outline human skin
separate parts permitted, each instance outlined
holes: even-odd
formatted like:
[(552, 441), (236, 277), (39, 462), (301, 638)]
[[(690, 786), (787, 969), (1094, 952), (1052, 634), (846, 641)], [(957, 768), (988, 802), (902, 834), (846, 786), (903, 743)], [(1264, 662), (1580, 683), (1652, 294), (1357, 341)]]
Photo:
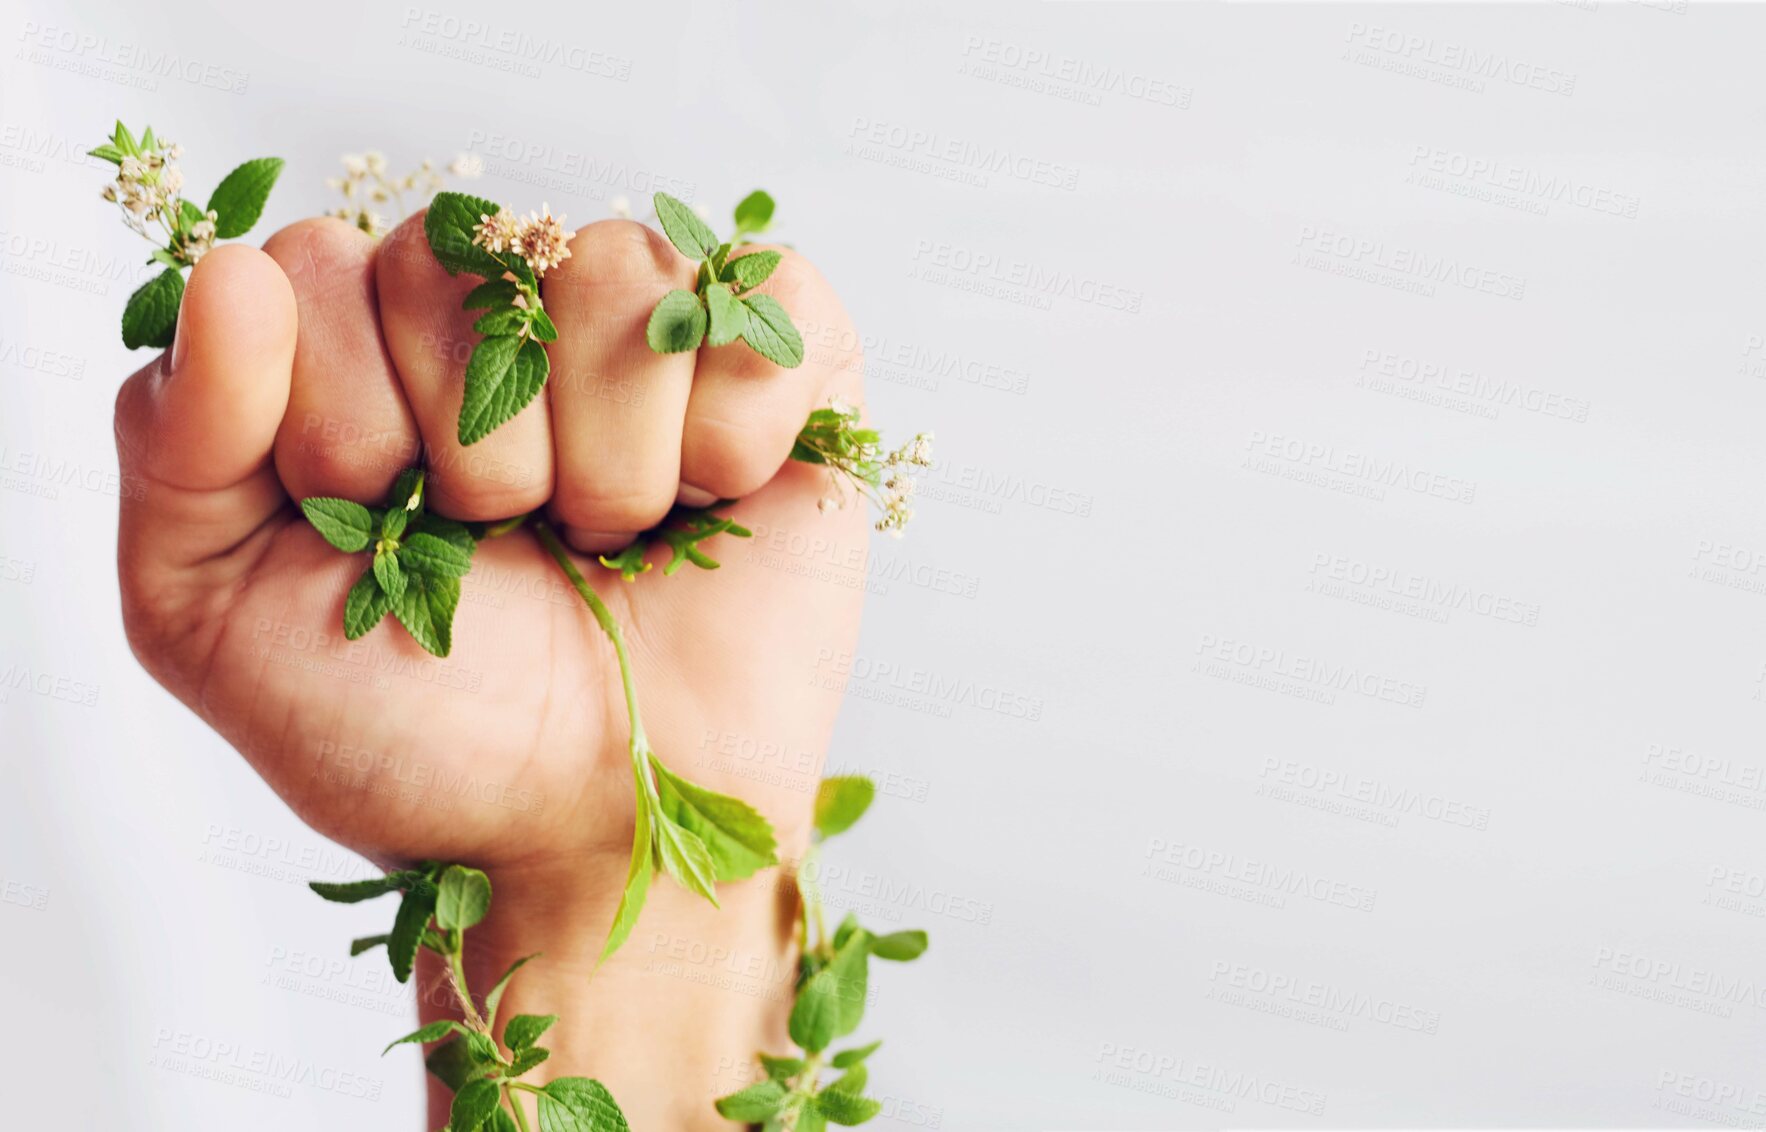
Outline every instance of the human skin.
[[(803, 366), (783, 371), (740, 344), (658, 357), (643, 338), (648, 311), (670, 287), (691, 288), (695, 267), (652, 230), (624, 220), (595, 223), (575, 233), (571, 258), (543, 279), (542, 296), (560, 332), (545, 393), (481, 443), (462, 450), (454, 437), (473, 318), (459, 303), (478, 279), (448, 276), (428, 251), (418, 215), (378, 242), (335, 219), (300, 221), (257, 248), (223, 245), (192, 269), (172, 349), (130, 377), (117, 397), (116, 428), (123, 483), (118, 556), (124, 627), (145, 669), (233, 745), (307, 824), (384, 866), (435, 858), (484, 868), (495, 886), (491, 916), (467, 935), (467, 980), (481, 994), (516, 957), (545, 952), (516, 977), (499, 1013), (560, 1014), (545, 1042), (554, 1054), (527, 1079), (590, 1075), (609, 1086), (635, 1128), (727, 1128), (710, 1101), (744, 1084), (756, 1050), (786, 1050), (796, 892), (776, 869), (719, 888), (721, 910), (659, 876), (630, 941), (597, 972), (596, 962), (624, 882), (634, 818), (627, 721), (613, 649), (527, 529), (480, 543), (444, 661), (426, 655), (391, 617), (357, 643), (342, 640), (342, 599), (368, 558), (334, 551), (300, 518), (296, 500), (330, 495), (379, 505), (401, 468), (424, 460), (431, 508), (460, 520), (496, 520), (539, 511), (580, 551), (609, 550), (660, 520), (672, 502), (740, 498), (733, 515), (760, 534), (862, 549), (867, 521), (858, 506), (818, 511), (826, 474), (787, 457), (807, 413), (836, 394), (858, 403), (858, 357), (812, 341)], [(787, 862), (808, 843), (814, 789), (839, 703), (817, 666), (853, 647), (863, 587), (802, 578), (726, 534), (705, 545), (724, 567), (621, 580), (582, 553), (577, 561), (626, 632), (648, 735), (660, 758), (684, 777), (750, 802), (772, 822)], [(820, 274), (790, 251), (765, 289), (830, 342), (853, 342), (846, 313)], [(458, 1016), (428, 955), (417, 972), (421, 1019)], [(466, 775), (493, 788), (462, 796), (410, 787)], [(446, 1123), (449, 1092), (431, 1081), (427, 1128)], [(764, 748), (784, 753), (757, 775), (753, 759), (715, 756)]]

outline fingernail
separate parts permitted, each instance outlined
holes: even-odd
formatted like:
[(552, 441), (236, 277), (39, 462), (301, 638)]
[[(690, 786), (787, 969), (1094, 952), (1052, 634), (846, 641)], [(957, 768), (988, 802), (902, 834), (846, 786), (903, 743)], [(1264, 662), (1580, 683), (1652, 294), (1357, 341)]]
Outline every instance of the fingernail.
[(576, 549), (582, 553), (599, 554), (620, 550), (632, 543), (636, 536), (631, 532), (597, 532), (585, 531), (574, 528), (567, 528), (565, 532), (567, 541)]
[(676, 501), (685, 506), (698, 508), (708, 506), (716, 501), (719, 497), (713, 493), (686, 483), (682, 483), (679, 488)]
[(180, 302), (174, 333), (174, 339), (171, 350), (170, 361), (170, 370), (174, 373), (180, 368), (187, 355), (189, 346), (189, 336), (186, 332), (185, 312), (188, 308), (186, 303)]

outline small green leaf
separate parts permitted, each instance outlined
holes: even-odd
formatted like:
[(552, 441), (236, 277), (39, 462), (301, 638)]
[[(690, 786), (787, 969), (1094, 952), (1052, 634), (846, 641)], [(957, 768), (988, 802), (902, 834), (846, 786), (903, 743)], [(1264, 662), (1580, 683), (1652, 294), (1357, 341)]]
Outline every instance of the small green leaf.
[(426, 577), (435, 578), (457, 578), (465, 576), (471, 569), (471, 553), (444, 539), (426, 531), (418, 531), (408, 537), (398, 551), (399, 558), (406, 567)]
[(776, 251), (767, 250), (742, 256), (729, 261), (723, 273), (727, 280), (735, 283), (739, 290), (747, 290), (760, 285), (772, 274), (782, 260), (782, 254)]
[(757, 1055), (761, 1064), (769, 1079), (782, 1082), (801, 1072), (806, 1064), (803, 1059), (787, 1057), (775, 1057), (763, 1053)]
[(784, 308), (768, 294), (749, 294), (740, 300), (748, 307), (749, 317), (744, 338), (755, 351), (781, 367), (794, 368), (803, 361), (803, 345), (801, 337)]
[(106, 144), (88, 151), (88, 155), (97, 158), (119, 165), (126, 154), (114, 145)]
[(861, 1095), (868, 1080), (868, 1070), (864, 1063), (860, 1062), (846, 1072), (836, 1080), (826, 1087), (830, 1090), (836, 1090), (854, 1095)]
[(558, 1014), (540, 1016), (523, 1014), (511, 1018), (504, 1029), (503, 1042), (511, 1051), (520, 1051), (533, 1046), (537, 1041), (558, 1019)]
[(130, 296), (122, 316), (122, 336), (125, 347), (132, 350), (142, 347), (163, 348), (171, 345), (175, 332), (179, 307), (184, 289), (183, 276), (177, 268), (169, 268), (140, 287)]
[(657, 849), (663, 868), (682, 886), (703, 896), (714, 905), (718, 905), (715, 888), (715, 867), (709, 849), (699, 836), (668, 818), (665, 813), (657, 823)]
[(410, 512), (420, 511), (422, 507), (422, 492), (424, 481), (423, 469), (414, 467), (403, 470), (396, 479), (386, 501), (386, 507), (400, 509)]
[(778, 1082), (770, 1079), (749, 1086), (715, 1101), (716, 1111), (729, 1120), (744, 1123), (761, 1122), (778, 1113), (784, 1106), (788, 1091)]
[(623, 580), (631, 582), (637, 575), (650, 570), (650, 564), (644, 560), (649, 544), (648, 538), (640, 537), (617, 554), (611, 557), (604, 555), (598, 556), (598, 560), (605, 568), (619, 572)]
[(435, 911), (435, 917), (438, 927), (446, 931), (466, 930), (481, 922), (488, 912), (492, 894), (490, 881), (482, 871), (460, 865), (451, 865), (442, 875), (438, 883)]
[(709, 315), (709, 330), (706, 340), (707, 344), (714, 347), (726, 345), (740, 338), (747, 329), (747, 308), (735, 297), (728, 284), (720, 282), (709, 285), (704, 291)]
[(719, 242), (715, 234), (688, 205), (665, 193), (656, 192), (653, 203), (660, 222), (670, 241), (685, 255), (694, 260), (706, 259), (716, 252)]
[(284, 164), (281, 158), (259, 158), (241, 164), (224, 178), (211, 195), (207, 208), (217, 214), (216, 238), (235, 238), (243, 235), (257, 223)]
[(677, 289), (669, 292), (661, 299), (653, 310), (646, 327), (646, 340), (655, 353), (669, 354), (696, 350), (705, 336), (708, 317), (705, 309), (695, 293)]
[(409, 1043), (427, 1044), (438, 1040), (451, 1033), (467, 1033), (466, 1029), (459, 1022), (451, 1020), (440, 1020), (426, 1025), (388, 1044), (383, 1051), (383, 1056), (398, 1045)]
[(775, 202), (769, 194), (762, 190), (755, 190), (738, 203), (735, 210), (734, 217), (737, 229), (740, 234), (749, 234), (762, 232), (770, 225), (775, 209)]
[(514, 1118), (507, 1109), (500, 1106), (494, 1110), (483, 1126), (486, 1132), (521, 1132)]
[(362, 937), (351, 941), (350, 952), (351, 957), (355, 957), (375, 948), (386, 944), (391, 936), (384, 934)]
[(409, 981), (417, 952), (434, 907), (435, 894), (433, 889), (425, 885), (411, 888), (406, 893), (401, 903), (387, 944), (390, 963), (396, 980), (401, 983)]
[(444, 191), (435, 195), (425, 216), (425, 233), (433, 254), (451, 276), (463, 271), (491, 280), (500, 279), (505, 271), (505, 265), (479, 245), (473, 244), (474, 230), (482, 216), (498, 214), (502, 207), (489, 200), (463, 193)]
[(871, 804), (875, 793), (874, 784), (866, 777), (853, 775), (828, 777), (819, 784), (815, 806), (814, 826), (821, 838), (831, 837), (847, 830), (861, 818)]
[(864, 1063), (882, 1044), (880, 1039), (865, 1046), (849, 1049), (836, 1054), (831, 1060), (832, 1067), (844, 1069)]
[(405, 572), (400, 568), (397, 555), (383, 551), (375, 554), (372, 565), (373, 573), (380, 588), (394, 601), (402, 597), (406, 586)]
[(821, 1052), (833, 1039), (854, 1031), (862, 1018), (868, 985), (867, 964), (870, 935), (858, 928), (837, 952), (828, 966), (815, 972), (800, 988), (789, 1021), (789, 1031), (793, 1040), (807, 1052)]
[(530, 333), (535, 340), (543, 343), (557, 340), (559, 335), (555, 324), (547, 312), (542, 308), (534, 308), (531, 313), (531, 328)]
[(833, 941), (833, 946), (837, 950), (843, 946), (853, 933), (861, 928), (855, 912), (849, 911), (837, 927)]
[(477, 543), (469, 529), (463, 523), (431, 514), (426, 513), (419, 516), (412, 528), (412, 532), (432, 535), (454, 546), (469, 556), (474, 553)]
[(500, 1098), (500, 1089), (496, 1083), (486, 1080), (476, 1080), (468, 1083), (456, 1093), (452, 1104), (448, 1126), (451, 1132), (476, 1132), (497, 1108)]
[(348, 500), (325, 497), (311, 497), (301, 501), (302, 511), (309, 522), (327, 542), (340, 551), (354, 553), (366, 549), (371, 539), (374, 526), (373, 516), (366, 507)]
[(346, 596), (344, 615), (344, 627), (347, 639), (352, 640), (358, 639), (374, 628), (391, 608), (391, 599), (377, 580), (375, 569), (371, 566), (362, 574)]
[(805, 1098), (798, 1110), (793, 1132), (826, 1132), (827, 1122), (826, 1118), (815, 1106), (812, 1098)]
[(482, 1055), (482, 1051), (462, 1037), (455, 1036), (433, 1049), (425, 1059), (426, 1070), (456, 1093), (469, 1082), (483, 1077), (497, 1064), (494, 1058), (487, 1061)]
[(538, 957), (543, 953), (535, 953), (516, 959), (486, 994), (485, 1003), (487, 1023), (494, 1022), (501, 999), (510, 982), (517, 971), (528, 962)]
[(473, 288), (465, 297), (462, 303), (463, 310), (499, 308), (512, 306), (519, 289), (512, 281), (498, 278), (489, 280)]
[(599, 1081), (578, 1077), (557, 1078), (546, 1085), (536, 1098), (541, 1132), (629, 1132), (627, 1121), (609, 1091)]
[(139, 156), (141, 152), (139, 145), (133, 135), (120, 119), (116, 122), (113, 134), (113, 142), (126, 153), (130, 155)]
[(309, 881), (309, 888), (318, 895), (331, 902), (352, 903), (374, 898), (400, 889), (406, 885), (408, 874), (403, 872), (393, 872), (382, 877), (344, 883)]
[(392, 611), (417, 643), (433, 655), (445, 658), (451, 650), (451, 626), (459, 602), (461, 586), (458, 578), (418, 576), (407, 578), (407, 587), (403, 595), (392, 602)]
[(549, 371), (549, 363), (544, 347), (530, 339), (524, 340), (514, 335), (501, 335), (482, 339), (474, 349), (467, 366), (462, 406), (457, 428), (459, 442), (464, 446), (475, 443), (525, 408), (543, 388)]
[(521, 1076), (549, 1058), (551, 1052), (543, 1047), (530, 1047), (516, 1052), (512, 1058), (507, 1075), (512, 1077)]
[(473, 325), (473, 330), (482, 335), (492, 336), (503, 335), (517, 335), (529, 320), (528, 312), (512, 306), (494, 309), (479, 317)]
[(633, 767), (637, 801), (632, 851), (625, 888), (606, 942), (598, 962), (603, 962), (617, 951), (630, 934), (644, 905), (653, 872), (653, 838), (647, 793), (639, 768)]
[(872, 945), (872, 954), (882, 959), (901, 962), (911, 961), (925, 952), (929, 941), (927, 933), (922, 930), (911, 930), (891, 933), (876, 938)]
[(677, 776), (652, 754), (649, 761), (655, 774), (664, 813), (673, 822), (693, 833), (706, 847), (713, 863), (716, 881), (742, 880), (760, 869), (777, 863), (776, 843), (772, 827), (757, 811), (741, 800), (706, 789)]
[(815, 1106), (830, 1122), (845, 1126), (861, 1125), (875, 1117), (881, 1110), (881, 1105), (878, 1101), (830, 1086), (815, 1097)]
[(402, 536), (408, 524), (410, 517), (410, 512), (402, 507), (393, 507), (386, 510), (380, 517), (380, 537), (395, 540)]

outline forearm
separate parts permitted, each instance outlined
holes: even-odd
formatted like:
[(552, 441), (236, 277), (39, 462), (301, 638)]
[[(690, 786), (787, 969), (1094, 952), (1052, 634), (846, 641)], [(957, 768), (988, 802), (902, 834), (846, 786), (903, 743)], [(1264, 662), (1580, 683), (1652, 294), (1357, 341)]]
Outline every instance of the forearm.
[[(777, 868), (719, 888), (720, 909), (670, 883), (653, 886), (642, 920), (626, 946), (597, 970), (596, 964), (624, 882), (625, 860), (603, 859), (491, 870), (495, 895), (490, 916), (466, 934), (463, 966), (469, 988), (480, 999), (515, 959), (541, 951), (511, 982), (498, 1010), (495, 1033), (516, 1014), (559, 1015), (559, 1020), (540, 1041), (553, 1055), (523, 1079), (537, 1085), (561, 1076), (594, 1076), (612, 1089), (633, 1128), (728, 1129), (711, 1102), (748, 1082), (758, 1050), (785, 1050), (795, 971), (795, 891)], [(442, 959), (425, 951), (418, 965), (422, 1022), (461, 1017)], [(432, 1078), (429, 1084), (430, 1128), (446, 1124), (453, 1093)]]

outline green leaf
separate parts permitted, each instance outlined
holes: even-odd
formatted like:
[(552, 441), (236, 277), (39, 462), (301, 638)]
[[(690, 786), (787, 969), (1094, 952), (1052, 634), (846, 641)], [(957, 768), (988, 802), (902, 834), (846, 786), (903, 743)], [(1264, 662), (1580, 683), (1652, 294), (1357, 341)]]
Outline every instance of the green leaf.
[(634, 766), (634, 781), (637, 801), (632, 851), (625, 888), (606, 942), (598, 962), (603, 962), (617, 951), (630, 934), (644, 905), (653, 872), (652, 852), (653, 838), (647, 793), (640, 769)]
[(881, 1103), (831, 1086), (817, 1095), (815, 1099), (815, 1107), (832, 1123), (847, 1126), (863, 1124), (876, 1116), (881, 1110)]
[(831, 1060), (832, 1067), (844, 1069), (864, 1063), (882, 1044), (880, 1039), (865, 1046), (849, 1049), (836, 1054)]
[(382, 877), (342, 883), (309, 881), (309, 888), (318, 895), (331, 902), (352, 903), (374, 898), (400, 889), (406, 886), (409, 874), (402, 872), (392, 872)]
[(211, 195), (207, 209), (217, 214), (216, 238), (235, 238), (243, 235), (257, 223), (284, 164), (281, 158), (259, 158), (242, 163), (224, 178)]
[(816, 972), (800, 988), (789, 1021), (791, 1038), (808, 1052), (820, 1052), (835, 1038), (852, 1032), (862, 1019), (868, 983), (868, 951), (871, 938), (863, 929), (856, 929), (838, 950), (828, 966)]
[(738, 233), (747, 234), (763, 232), (770, 224), (775, 210), (775, 202), (769, 194), (762, 190), (754, 190), (736, 206), (734, 216)]
[(860, 930), (860, 925), (855, 912), (849, 911), (837, 927), (832, 944), (836, 950), (842, 947), (855, 931)]
[(326, 497), (311, 497), (301, 501), (301, 509), (309, 522), (327, 542), (340, 551), (354, 553), (365, 549), (371, 540), (374, 526), (373, 516), (366, 507), (348, 500)]
[(137, 156), (142, 152), (139, 145), (133, 135), (120, 119), (116, 122), (113, 134), (113, 142), (127, 154)]
[(782, 260), (782, 254), (776, 251), (767, 250), (742, 256), (729, 261), (723, 273), (726, 279), (735, 283), (739, 289), (746, 290), (760, 285), (772, 274)]
[(497, 1064), (494, 1058), (486, 1060), (481, 1049), (462, 1037), (455, 1036), (433, 1049), (425, 1060), (426, 1070), (450, 1088), (457, 1092), (469, 1082), (483, 1077)]
[(504, 307), (492, 310), (478, 318), (473, 325), (473, 330), (482, 335), (492, 336), (505, 335), (517, 335), (530, 319), (525, 310), (513, 307)]
[(801, 337), (784, 308), (768, 294), (749, 294), (740, 300), (747, 306), (750, 315), (744, 337), (752, 348), (770, 361), (785, 368), (795, 368), (803, 361), (803, 345)]
[(502, 207), (489, 200), (463, 193), (444, 191), (435, 195), (425, 216), (425, 233), (433, 254), (451, 276), (463, 271), (492, 280), (501, 279), (506, 268), (504, 264), (480, 246), (473, 243), (474, 229), (482, 216), (498, 214)]
[(358, 639), (374, 628), (390, 609), (392, 600), (378, 582), (375, 570), (371, 565), (359, 578), (350, 590), (346, 598), (344, 613), (344, 627), (347, 639), (354, 640)]
[(409, 980), (422, 937), (434, 908), (435, 894), (433, 889), (425, 885), (414, 887), (407, 891), (401, 903), (387, 944), (390, 963), (396, 980), (402, 984)]
[(746, 1123), (763, 1121), (779, 1112), (784, 1106), (788, 1093), (779, 1082), (770, 1079), (749, 1086), (715, 1101), (716, 1111), (728, 1120)]
[(864, 1063), (860, 1062), (826, 1087), (830, 1090), (836, 1090), (854, 1095), (861, 1095), (868, 1080), (868, 1070)]
[(458, 439), (462, 445), (472, 445), (513, 417), (531, 401), (544, 386), (550, 368), (545, 348), (531, 339), (523, 340), (513, 335), (500, 335), (483, 339), (474, 349), (467, 366), (462, 407), (457, 428)]
[(496, 1083), (486, 1080), (476, 1080), (468, 1083), (457, 1092), (453, 1100), (448, 1127), (453, 1132), (476, 1132), (497, 1108), (500, 1098), (500, 1089)]
[(462, 931), (472, 927), (483, 920), (489, 909), (492, 894), (490, 881), (482, 871), (461, 865), (451, 865), (439, 879), (435, 910), (435, 917), (438, 927), (447, 931)]
[(350, 943), (350, 956), (356, 957), (376, 947), (385, 945), (391, 936), (384, 934), (357, 938)]
[(649, 546), (649, 539), (640, 537), (611, 558), (605, 555), (598, 556), (599, 563), (606, 568), (619, 572), (623, 580), (631, 582), (637, 575), (650, 570), (650, 564), (645, 561), (645, 555)]
[(393, 507), (386, 510), (380, 517), (380, 537), (387, 539), (397, 540), (402, 536), (408, 524), (411, 513), (402, 507)]
[(559, 1018), (554, 1014), (541, 1016), (523, 1014), (511, 1018), (504, 1029), (503, 1042), (511, 1051), (520, 1051), (533, 1046), (537, 1041)]
[(690, 831), (704, 843), (713, 863), (715, 880), (720, 882), (744, 879), (760, 869), (777, 863), (776, 844), (773, 829), (764, 817), (742, 800), (706, 789), (677, 776), (651, 754), (650, 763), (656, 777), (664, 814), (673, 822)]
[(709, 330), (706, 340), (707, 344), (714, 347), (726, 345), (740, 338), (748, 327), (747, 308), (735, 297), (728, 284), (720, 282), (711, 284), (704, 290), (709, 316)]
[(410, 535), (399, 548), (398, 555), (404, 565), (422, 575), (432, 578), (457, 578), (465, 576), (471, 569), (471, 553), (431, 533), (420, 531)]
[(535, 341), (543, 342), (556, 341), (559, 335), (555, 324), (547, 312), (543, 308), (537, 307), (531, 311), (531, 328), (530, 332)]
[(142, 347), (163, 348), (171, 345), (175, 332), (179, 307), (184, 289), (183, 275), (176, 269), (168, 269), (141, 286), (130, 296), (122, 316), (122, 336), (125, 347), (132, 350)]
[(803, 1059), (787, 1057), (775, 1057), (763, 1053), (758, 1055), (759, 1060), (769, 1079), (782, 1082), (802, 1071), (806, 1063)]
[(392, 602), (392, 612), (420, 646), (435, 656), (446, 657), (451, 650), (451, 625), (459, 602), (461, 587), (459, 578), (418, 577), (408, 578), (405, 593)]
[(88, 155), (97, 158), (119, 165), (126, 154), (114, 145), (106, 144), (88, 151)]
[(578, 1077), (557, 1078), (546, 1085), (537, 1097), (540, 1132), (629, 1132), (629, 1127), (623, 1114), (609, 1091), (599, 1081)]
[(402, 596), (406, 587), (406, 578), (404, 572), (400, 567), (397, 555), (383, 551), (375, 554), (371, 569), (380, 588), (394, 601)]
[(872, 945), (872, 954), (882, 959), (901, 962), (911, 961), (925, 952), (929, 942), (927, 933), (922, 930), (911, 930), (891, 933), (876, 938)]
[(522, 957), (513, 962), (488, 992), (485, 999), (485, 1008), (487, 1023), (495, 1020), (500, 1001), (506, 989), (516, 972), (523, 966), (544, 953), (535, 953)]
[(516, 284), (508, 280), (499, 278), (488, 280), (473, 288), (465, 297), (462, 303), (462, 309), (470, 310), (508, 307), (512, 306), (518, 291)]
[(814, 1106), (813, 1098), (806, 1098), (799, 1109), (793, 1132), (825, 1132), (827, 1124), (825, 1116)]
[(669, 292), (661, 299), (653, 310), (646, 326), (646, 340), (655, 353), (669, 354), (696, 350), (705, 336), (707, 325), (707, 312), (698, 297), (692, 292), (677, 289)]
[(814, 826), (821, 838), (831, 837), (847, 830), (861, 818), (872, 802), (875, 792), (874, 784), (866, 777), (853, 775), (828, 777), (819, 784), (815, 806)]
[(657, 192), (654, 196), (654, 206), (663, 229), (671, 242), (685, 255), (694, 260), (700, 260), (714, 255), (720, 243), (713, 232), (687, 204), (665, 193)]
[(694, 833), (665, 816), (657, 824), (656, 835), (658, 853), (664, 870), (684, 887), (703, 896), (714, 905), (718, 905), (715, 888), (715, 867), (709, 850), (704, 841)]
[(506, 1075), (512, 1077), (521, 1076), (549, 1058), (551, 1051), (542, 1047), (530, 1047), (516, 1052), (511, 1060), (511, 1064)]
[(486, 1132), (520, 1132), (519, 1127), (508, 1109), (498, 1106), (483, 1126)]
[(467, 1029), (455, 1020), (440, 1020), (426, 1025), (411, 1033), (388, 1044), (383, 1051), (383, 1055), (400, 1044), (413, 1043), (425, 1044), (436, 1041), (451, 1033), (466, 1033)]
[(736, 537), (750, 537), (752, 532), (736, 523), (732, 518), (716, 515), (714, 510), (732, 505), (734, 501), (722, 500), (702, 508), (674, 508), (657, 535), (673, 552), (663, 572), (665, 576), (672, 576), (688, 561), (703, 569), (717, 569), (721, 565), (698, 548), (700, 543), (720, 533), (727, 532)]
[(386, 501), (386, 507), (400, 509), (412, 512), (422, 510), (422, 492), (424, 480), (422, 469), (414, 467), (403, 470), (396, 479)]
[(412, 527), (412, 532), (432, 535), (454, 546), (469, 556), (474, 553), (477, 543), (468, 527), (463, 523), (431, 514), (421, 514)]

